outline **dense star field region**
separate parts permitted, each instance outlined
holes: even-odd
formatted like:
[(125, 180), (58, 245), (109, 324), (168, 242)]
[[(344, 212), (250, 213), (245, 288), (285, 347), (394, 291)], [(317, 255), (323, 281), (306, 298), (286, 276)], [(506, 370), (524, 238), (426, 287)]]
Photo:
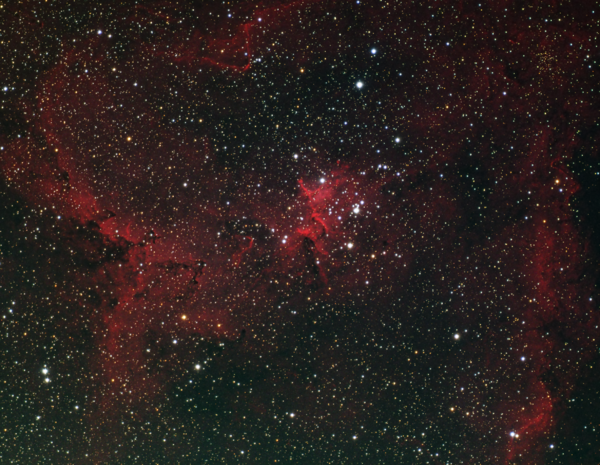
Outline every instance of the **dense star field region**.
[(380, 1), (376, 0), (150, 1), (0, 0), (0, 464), (445, 464), (594, 465), (600, 463), (600, 317), (598, 297), (600, 245), (600, 7), (593, 1)]

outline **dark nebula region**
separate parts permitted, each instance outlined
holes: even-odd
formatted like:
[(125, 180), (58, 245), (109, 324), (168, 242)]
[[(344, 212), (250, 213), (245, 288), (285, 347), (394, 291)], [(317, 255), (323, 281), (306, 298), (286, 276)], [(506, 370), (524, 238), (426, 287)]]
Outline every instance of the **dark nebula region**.
[(594, 1), (440, 1), (314, 0), (261, 2), (4, 0), (0, 4), (0, 459), (1, 464), (455, 464), (600, 464), (599, 284), (600, 204), (599, 7)]

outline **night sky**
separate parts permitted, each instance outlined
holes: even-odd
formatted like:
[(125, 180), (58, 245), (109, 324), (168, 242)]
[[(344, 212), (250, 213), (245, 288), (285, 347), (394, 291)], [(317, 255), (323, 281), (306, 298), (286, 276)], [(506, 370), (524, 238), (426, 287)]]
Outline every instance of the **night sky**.
[(0, 7), (0, 464), (401, 464), (597, 465), (600, 461), (600, 41), (600, 6), (594, 1), (390, 1), (367, 0), (163, 1), (1, 0)]

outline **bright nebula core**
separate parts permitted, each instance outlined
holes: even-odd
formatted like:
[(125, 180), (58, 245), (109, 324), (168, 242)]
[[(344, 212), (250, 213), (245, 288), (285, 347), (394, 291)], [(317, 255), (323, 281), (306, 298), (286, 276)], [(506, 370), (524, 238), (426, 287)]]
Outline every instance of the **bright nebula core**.
[(0, 464), (402, 464), (595, 465), (600, 462), (600, 317), (597, 287), (600, 282), (600, 7), (594, 2), (337, 0), (261, 1), (134, 0), (94, 2), (67, 0), (4, 1), (0, 9)]

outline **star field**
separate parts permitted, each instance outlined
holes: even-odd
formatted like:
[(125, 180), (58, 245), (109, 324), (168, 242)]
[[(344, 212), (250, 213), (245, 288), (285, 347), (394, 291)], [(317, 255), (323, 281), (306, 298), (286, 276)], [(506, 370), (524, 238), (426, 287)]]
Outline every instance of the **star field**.
[(131, 464), (257, 463), (332, 464), (596, 464), (600, 459), (598, 392), (599, 316), (597, 294), (600, 234), (599, 98), (598, 93), (600, 9), (594, 2), (551, 2), (265, 1), (108, 1), (101, 4), (50, 1), (0, 2), (0, 463)]

